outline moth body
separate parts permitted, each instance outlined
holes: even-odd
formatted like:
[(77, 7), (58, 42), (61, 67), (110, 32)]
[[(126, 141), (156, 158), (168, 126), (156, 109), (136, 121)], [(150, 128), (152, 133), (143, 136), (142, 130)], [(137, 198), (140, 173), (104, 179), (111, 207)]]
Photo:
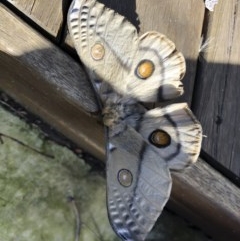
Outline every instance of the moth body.
[(123, 131), (126, 127), (128, 125), (135, 129), (137, 128), (138, 124), (142, 118), (143, 114), (145, 113), (145, 109), (138, 102), (132, 98), (128, 97), (124, 97), (117, 94), (113, 92), (106, 97), (103, 104), (103, 112), (102, 110), (104, 126), (105, 124), (109, 129), (109, 133), (110, 137), (112, 137)]

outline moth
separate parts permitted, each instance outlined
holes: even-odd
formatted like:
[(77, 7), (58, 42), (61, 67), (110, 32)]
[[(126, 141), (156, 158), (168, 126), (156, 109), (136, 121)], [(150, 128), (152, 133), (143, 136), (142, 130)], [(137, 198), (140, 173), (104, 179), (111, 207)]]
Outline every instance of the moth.
[(161, 33), (155, 32), (148, 32), (139, 37), (136, 28), (122, 16), (95, 0), (73, 0), (68, 13), (68, 22), (69, 32), (81, 61), (85, 66), (98, 95), (102, 107), (103, 121), (107, 131), (107, 204), (109, 220), (116, 233), (122, 240), (133, 241), (143, 241), (157, 220), (170, 196), (172, 183), (170, 170), (181, 170), (188, 166), (196, 161), (200, 151), (202, 136), (201, 126), (189, 108), (186, 103), (174, 104), (161, 108), (148, 110), (141, 104), (147, 102), (163, 102), (179, 96), (183, 93), (183, 86), (181, 80), (185, 73), (185, 61), (183, 55), (176, 50), (174, 43)]

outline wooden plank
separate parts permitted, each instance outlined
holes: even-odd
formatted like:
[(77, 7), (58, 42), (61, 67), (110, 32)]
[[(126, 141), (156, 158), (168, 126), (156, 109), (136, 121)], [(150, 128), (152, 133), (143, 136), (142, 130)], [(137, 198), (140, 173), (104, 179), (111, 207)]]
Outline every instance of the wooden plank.
[(200, 62), (195, 99), (194, 109), (199, 119), (203, 126), (204, 134), (208, 137), (203, 139), (203, 149), (216, 160), (233, 173), (239, 178), (240, 176), (240, 131), (239, 127), (240, 119), (239, 99), (240, 93), (239, 79), (240, 71), (240, 47), (239, 43), (240, 31), (240, 12), (239, 1), (234, 0), (228, 1), (220, 1), (215, 7), (214, 12), (210, 14), (208, 27), (206, 33), (206, 38), (210, 40), (209, 46), (202, 55), (202, 61)]
[(63, 1), (55, 0), (51, 0), (50, 2), (47, 0), (6, 0), (22, 12), (54, 37), (58, 37), (61, 33), (64, 19), (66, 16), (67, 11), (70, 1), (68, 0), (61, 0)]
[[(184, 83), (185, 93), (182, 99), (191, 103), (192, 94), (196, 71), (197, 61), (201, 39), (201, 35), (204, 12), (204, 1), (186, 0), (171, 0), (167, 1), (151, 0), (148, 1), (144, 0), (124, 0), (120, 1), (116, 0), (98, 0), (101, 2), (123, 15), (138, 28), (141, 34), (152, 30), (160, 32), (164, 34), (174, 41), (177, 47), (185, 56), (187, 64), (187, 72), (183, 81)], [(65, 45), (74, 47), (68, 34), (66, 35)]]
[(213, 240), (223, 241), (232, 240), (239, 240), (240, 234), (240, 189), (237, 187), (221, 174), (201, 159), (199, 159), (197, 163), (190, 168), (186, 169), (184, 173), (172, 173), (173, 177), (173, 187), (169, 206), (178, 213), (183, 215), (201, 228), (213, 238)]
[[(0, 88), (6, 92), (20, 103), (26, 107), (32, 112), (40, 116), (50, 124), (69, 138), (81, 144), (82, 147), (90, 152), (94, 152), (96, 156), (104, 156), (104, 149), (97, 146), (95, 140), (91, 143), (89, 137), (94, 132), (95, 137), (98, 141), (103, 143), (103, 129), (101, 125), (97, 123), (97, 120), (90, 117), (90, 115), (82, 115), (81, 105), (86, 110), (92, 112), (97, 112), (98, 108), (93, 91), (85, 74), (79, 65), (71, 58), (44, 38), (9, 12), (0, 4), (0, 74)], [(90, 125), (92, 129), (85, 128)]]

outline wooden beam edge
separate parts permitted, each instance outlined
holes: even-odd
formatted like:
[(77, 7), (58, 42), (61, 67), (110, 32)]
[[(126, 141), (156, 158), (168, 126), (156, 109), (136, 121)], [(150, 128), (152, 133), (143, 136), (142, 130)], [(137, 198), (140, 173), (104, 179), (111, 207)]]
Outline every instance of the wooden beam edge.
[(213, 168), (203, 160), (200, 157), (196, 164), (181, 173), (172, 172), (173, 180), (173, 187), (169, 204), (169, 206), (181, 214), (181, 213), (195, 224), (203, 229), (204, 231), (218, 240), (237, 240), (240, 236), (240, 189), (220, 173)]

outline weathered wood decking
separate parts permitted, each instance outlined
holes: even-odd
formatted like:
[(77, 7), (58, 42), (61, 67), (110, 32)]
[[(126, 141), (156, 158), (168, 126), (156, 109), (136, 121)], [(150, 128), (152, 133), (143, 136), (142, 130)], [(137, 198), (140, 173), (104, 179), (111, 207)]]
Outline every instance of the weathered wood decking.
[(194, 110), (203, 126), (206, 137), (203, 142), (203, 150), (211, 156), (222, 165), (236, 175), (236, 178), (240, 179), (240, 116), (239, 106), (240, 84), (240, 46), (239, 42), (240, 30), (240, 5), (239, 1), (232, 0), (230, 1), (220, 1), (216, 7), (214, 13), (209, 15), (207, 25), (205, 31), (205, 38), (209, 41), (209, 45), (205, 52), (202, 53), (202, 58), (199, 64), (199, 69), (196, 81), (196, 86), (194, 106)]
[[(167, 1), (151, 0), (106, 0), (102, 1), (108, 6), (125, 16), (143, 33), (149, 30), (155, 30), (165, 34), (176, 43), (177, 48), (184, 53), (187, 63), (187, 73), (184, 79), (185, 93), (183, 99), (192, 104), (193, 109), (203, 126), (204, 134), (208, 137), (203, 139), (203, 150), (218, 163), (234, 174), (235, 180), (240, 179), (240, 136), (238, 99), (240, 92), (239, 78), (240, 66), (240, 48), (239, 41), (240, 9), (238, 0), (220, 1), (212, 14), (204, 9), (204, 2), (199, 0), (171, 0)], [(103, 128), (97, 118), (92, 117), (84, 111), (96, 112), (98, 108), (91, 87), (88, 83), (85, 73), (75, 61), (59, 48), (71, 46), (71, 41), (66, 31), (66, 14), (70, 1), (42, 1), (38, 0), (12, 1), (3, 1), (6, 6), (0, 4), (0, 89), (7, 93), (32, 112), (42, 118), (85, 150), (100, 159), (105, 160)], [(183, 174), (174, 174), (174, 185), (169, 205), (219, 240), (237, 240), (240, 235), (240, 189), (202, 160)], [(44, 34), (56, 43), (58, 47), (50, 42), (26, 24), (27, 18), (22, 21), (10, 11), (13, 5), (43, 29)], [(202, 33), (204, 38), (210, 40), (209, 45), (198, 59)]]

